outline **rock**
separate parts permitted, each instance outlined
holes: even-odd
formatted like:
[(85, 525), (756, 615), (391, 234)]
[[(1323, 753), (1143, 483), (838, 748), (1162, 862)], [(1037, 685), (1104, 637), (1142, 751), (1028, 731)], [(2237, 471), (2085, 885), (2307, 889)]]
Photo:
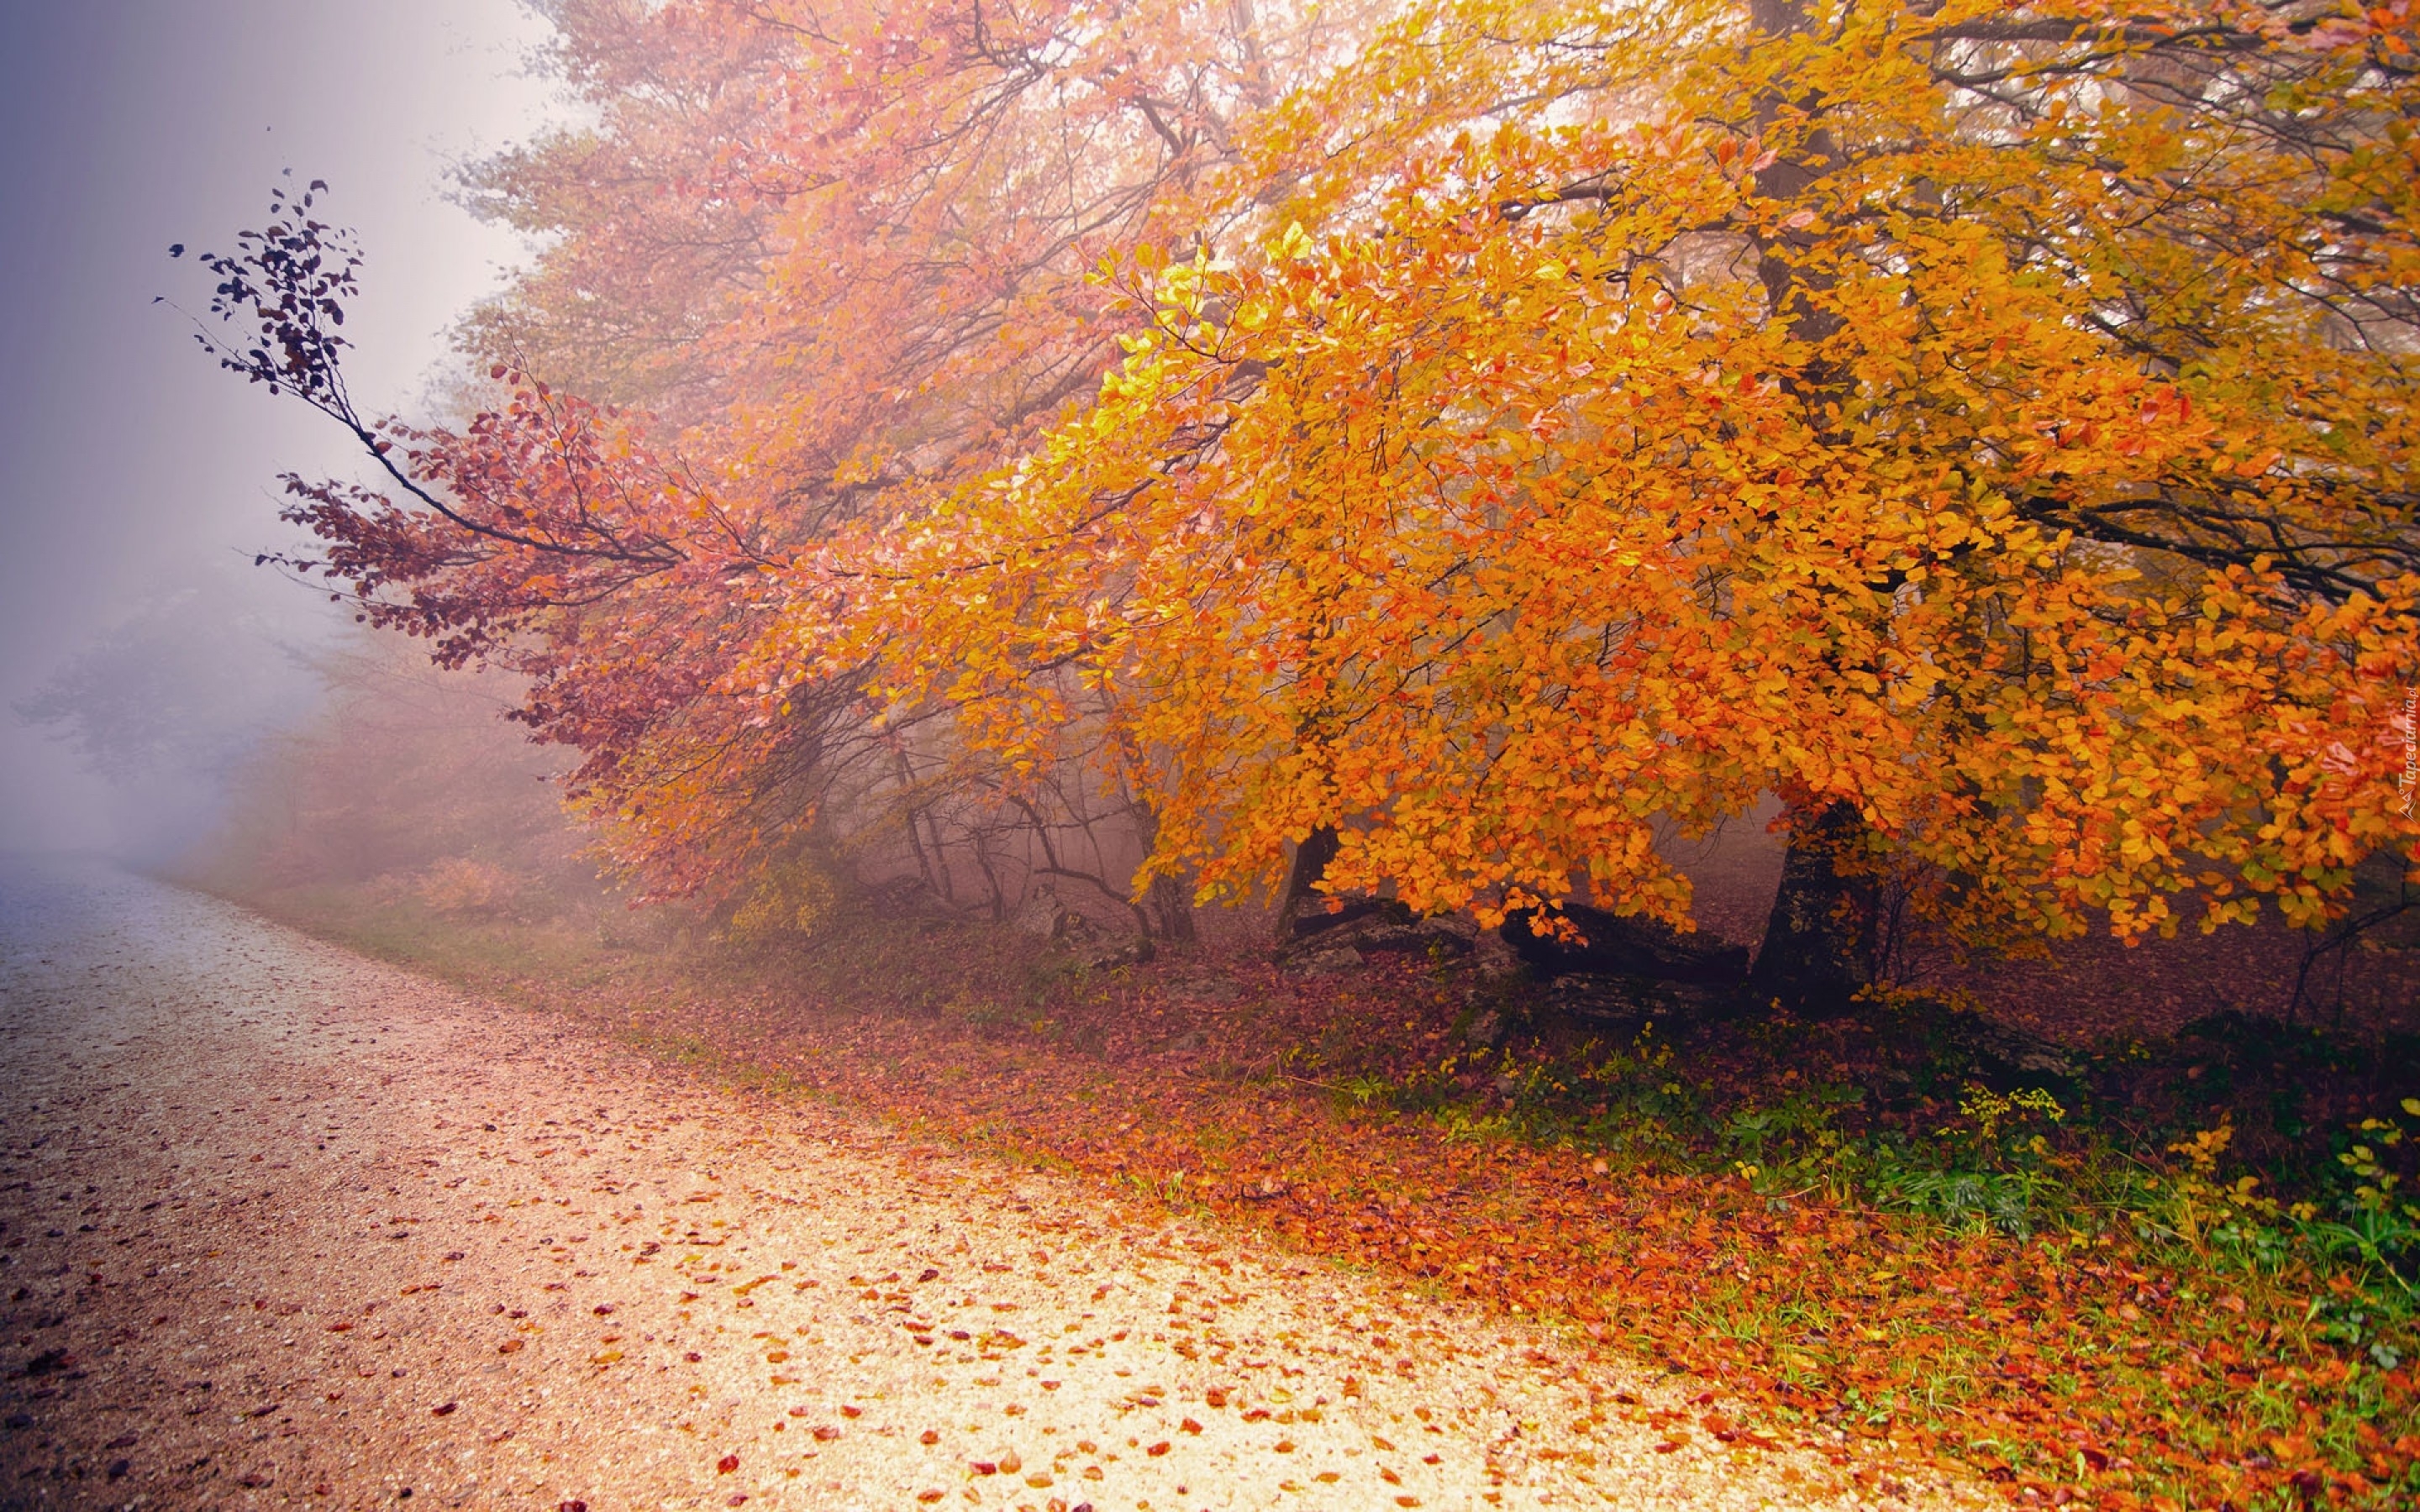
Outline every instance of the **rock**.
[(1342, 970), (1366, 964), (1371, 957), (1385, 954), (1467, 954), (1473, 947), (1472, 936), (1441, 921), (1415, 919), (1404, 905), (1386, 900), (1357, 900), (1335, 913), (1305, 916), (1295, 920), (1293, 939), (1280, 949), (1279, 957), (1285, 969), (1300, 973)]
[(1434, 915), (1420, 921), (1421, 927), (1434, 933), (1449, 936), (1459, 941), (1466, 948), (1475, 947), (1481, 935), (1487, 933), (1481, 930), (1475, 919), (1461, 914)]
[(1425, 920), (1410, 924), (1366, 919), (1329, 933), (1312, 937), (1323, 948), (1348, 944), (1366, 955), (1384, 953), (1429, 954), (1439, 952), (1459, 956), (1469, 953), (1473, 948), (1472, 938)]
[(1582, 973), (1731, 987), (1745, 980), (1748, 962), (1747, 949), (1702, 933), (1685, 935), (1665, 924), (1640, 917), (1623, 917), (1572, 903), (1559, 910), (1586, 936), (1583, 943), (1572, 944), (1535, 933), (1530, 927), (1535, 911), (1519, 909), (1508, 916), (1499, 934), (1540, 980)]
[(1156, 948), (1150, 939), (1136, 936), (1114, 941), (1097, 943), (1074, 953), (1076, 964), (1087, 969), (1099, 970), (1147, 964), (1156, 957)]
[(1541, 996), (1542, 1009), (1585, 1022), (1631, 1030), (1650, 1021), (1702, 1018), (1729, 1006), (1729, 993), (1700, 984), (1660, 980), (1642, 977), (1575, 972), (1557, 977)]
[(1475, 1048), (1491, 1049), (1500, 1044), (1505, 1037), (1506, 1027), (1502, 1012), (1490, 1008), (1474, 1018), (1465, 1031), (1466, 1041)]
[(1282, 969), (1294, 974), (1307, 976), (1345, 973), (1361, 969), (1365, 963), (1358, 951), (1347, 945), (1294, 954), (1281, 963)]
[(1466, 956), (1473, 951), (1477, 935), (1475, 931), (1467, 932), (1453, 927), (1443, 918), (1423, 919), (1415, 929), (1419, 937), (1419, 949), (1424, 953)]
[(1425, 939), (1416, 925), (1404, 925), (1389, 922), (1352, 926), (1330, 934), (1317, 937), (1321, 944), (1331, 948), (1351, 947), (1367, 957), (1375, 954), (1407, 953), (1422, 949)]
[(1107, 934), (1077, 910), (1061, 908), (1053, 918), (1047, 942), (1052, 950), (1065, 953), (1071, 964), (1083, 969), (1099, 970), (1148, 963), (1156, 957), (1156, 947), (1146, 936)]
[(1976, 1060), (1986, 1073), (2007, 1081), (2023, 1082), (2054, 1079), (2074, 1083), (2082, 1077), (2082, 1069), (2060, 1045), (1970, 1012), (1956, 1012), (1946, 1019), (1947, 1039)]
[(1472, 941), (1471, 960), (1478, 969), (1491, 976), (1508, 976), (1521, 965), (1520, 959), (1497, 931), (1478, 932)]
[(1248, 992), (1242, 983), (1225, 977), (1205, 977), (1180, 983), (1179, 990), (1183, 995), (1206, 1004), (1224, 1005), (1240, 1001)]
[(1097, 943), (1101, 937), (1098, 930), (1084, 915), (1072, 909), (1059, 908), (1054, 915), (1047, 934), (1049, 944), (1056, 948), (1073, 950)]
[(1306, 940), (1354, 926), (1373, 924), (1409, 926), (1416, 920), (1408, 908), (1391, 900), (1373, 899), (1357, 899), (1344, 902), (1336, 909), (1307, 912), (1296, 917), (1291, 927), (1294, 940)]
[(1052, 936), (1063, 906), (1055, 892), (1046, 887), (1032, 892), (1009, 918), (1010, 925), (1020, 933), (1044, 937)]

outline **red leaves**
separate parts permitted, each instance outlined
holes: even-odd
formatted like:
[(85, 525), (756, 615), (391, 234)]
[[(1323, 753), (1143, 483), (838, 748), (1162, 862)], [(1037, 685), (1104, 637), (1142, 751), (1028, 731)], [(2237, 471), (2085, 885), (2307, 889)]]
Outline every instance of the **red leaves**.
[[(918, 1120), (936, 1133), (984, 1126), (1105, 1178), (1132, 1167), (1202, 1171), (1211, 1205), (1314, 1253), (1402, 1256), (1475, 1299), (1603, 1317), (1608, 1348), (1676, 1363), (1721, 1386), (1693, 1393), (1688, 1412), (1660, 1415), (1661, 1453), (1679, 1453), (1692, 1429), (1730, 1447), (1779, 1445), (1764, 1408), (1822, 1418), (1852, 1389), (1871, 1399), (1937, 1378), (1959, 1393), (1958, 1438), (1903, 1413), (1894, 1421), (1839, 1420), (1847, 1431), (1954, 1454), (1970, 1434), (1993, 1437), (2021, 1487), (2076, 1460), (2071, 1401), (2089, 1400), (2116, 1425), (2096, 1434), (2180, 1484), (2218, 1473), (2165, 1444), (2236, 1432), (2236, 1407), (2254, 1389), (2308, 1399), (2343, 1384), (2273, 1350), (2263, 1330), (2283, 1304), (2244, 1285), (2199, 1311), (2172, 1305), (2176, 1282), (2118, 1250), (2081, 1262), (2065, 1248), (1967, 1238), (1801, 1198), (1780, 1212), (1741, 1182), (1650, 1168), (1625, 1170), (1617, 1183), (1585, 1180), (1570, 1153), (1499, 1141), (1447, 1143), (1419, 1122), (1336, 1117), (1325, 1099), (1204, 1082), (1115, 1037), (1140, 1019), (1159, 1037), (1189, 1026), (1149, 1012), (1164, 1000), (1117, 995), (1099, 1005), (1106, 1061), (1031, 1055), (1016, 1041), (935, 1030), (928, 1021), (853, 1015), (823, 1026), (792, 996), (768, 993), (754, 1010), (695, 1019), (750, 1055), (782, 1055), (812, 1033), (820, 1087)], [(1737, 1307), (1822, 1305), (1838, 1319), (1822, 1340), (1711, 1335), (1693, 1320), (1714, 1274)], [(1357, 1018), (1352, 1001), (1287, 994), (1253, 1031), (1271, 1042)], [(1234, 1149), (1250, 1150), (1249, 1170), (1287, 1172), (1293, 1190), (1284, 1203), (1246, 1203), (1220, 1164)], [(2265, 1486), (2334, 1470), (2266, 1451), (2242, 1474)], [(1398, 1029), (1418, 992), (1406, 981), (1373, 996)], [(2408, 1372), (2370, 1372), (2364, 1378), (2399, 1402), (2414, 1396)], [(912, 1068), (972, 1059), (978, 1076), (926, 1079)], [(1149, 1113), (1126, 1144), (1099, 1137), (1126, 1120), (1120, 1108)], [(1208, 1410), (1242, 1408), (1233, 1385), (1203, 1390)], [(2096, 1446), (2085, 1454), (2093, 1475), (2119, 1468)], [(1258, 1406), (1239, 1414), (1255, 1425), (1274, 1415)], [(1484, 1191), (1484, 1204), (1443, 1196)]]

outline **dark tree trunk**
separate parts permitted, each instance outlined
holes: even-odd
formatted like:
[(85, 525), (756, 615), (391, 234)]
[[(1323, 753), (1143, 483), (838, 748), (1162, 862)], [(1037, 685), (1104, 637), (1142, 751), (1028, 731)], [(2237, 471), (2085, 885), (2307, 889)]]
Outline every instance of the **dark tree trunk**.
[(1184, 886), (1174, 878), (1163, 874), (1155, 876), (1147, 887), (1146, 902), (1156, 920), (1158, 937), (1171, 944), (1188, 947), (1196, 942), (1197, 936), (1192, 909)]
[[(1835, 801), (1814, 815), (1799, 815), (1793, 823), (1777, 895), (1746, 984), (1751, 1001), (1761, 1005), (1776, 1002), (1793, 1012), (1826, 1013), (1844, 1010), (1858, 989), (1871, 982), (1872, 936), (1877, 922), (1875, 889), (1871, 879), (1853, 869), (1869, 833), (1863, 815), (1850, 803)], [(1853, 872), (1843, 876), (1839, 862), (1851, 859)]]
[(1324, 825), (1314, 829), (1295, 849), (1275, 920), (1275, 937), (1281, 946), (1294, 938), (1294, 924), (1308, 907), (1321, 902), (1315, 887), (1341, 849), (1341, 834), (1335, 827)]

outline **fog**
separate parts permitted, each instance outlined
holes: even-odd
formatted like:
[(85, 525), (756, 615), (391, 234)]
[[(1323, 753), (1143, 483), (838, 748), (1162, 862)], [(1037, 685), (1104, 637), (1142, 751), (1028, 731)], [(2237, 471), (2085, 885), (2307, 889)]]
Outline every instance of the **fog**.
[[(371, 408), (412, 410), (447, 350), (446, 331), (523, 253), (512, 233), (482, 224), (446, 199), (447, 166), (528, 135), (547, 120), (555, 94), (528, 66), (546, 27), (510, 0), (413, 0), (413, 4), (288, 0), (115, 0), (91, 6), (0, 0), (0, 849), (102, 849), (156, 857), (206, 825), (231, 740), (293, 714), (312, 687), (306, 655), (347, 623), (304, 590), (252, 564), (254, 554), (287, 539), (275, 517), (280, 471), (350, 474), (354, 458), (323, 421), (220, 373), (191, 338), (209, 284), (192, 259), (169, 261), (170, 244), (219, 249), (258, 219), (282, 171), (331, 182), (330, 216), (360, 228), (369, 255), (365, 294), (350, 314), (355, 390)], [(120, 751), (112, 779), (88, 770), (73, 724), (36, 724), (13, 711), (92, 677), (125, 676), (124, 715), (171, 703), (142, 752)], [(150, 693), (137, 676), (145, 639), (167, 652)]]

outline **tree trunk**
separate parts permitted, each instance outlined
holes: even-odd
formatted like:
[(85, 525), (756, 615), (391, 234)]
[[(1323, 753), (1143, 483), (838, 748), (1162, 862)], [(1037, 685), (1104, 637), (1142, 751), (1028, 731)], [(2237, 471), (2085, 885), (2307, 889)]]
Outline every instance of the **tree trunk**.
[(1869, 832), (1863, 815), (1853, 804), (1836, 800), (1812, 816), (1801, 814), (1793, 822), (1778, 891), (1747, 984), (1751, 1000), (1802, 1012), (1825, 1013), (1843, 1011), (1858, 989), (1870, 983), (1876, 898), (1871, 879), (1855, 872), (1843, 876), (1838, 863), (1847, 858), (1854, 867)]
[[(1780, 885), (1747, 984), (1750, 1000), (1815, 1014), (1840, 1011), (1870, 979), (1877, 901), (1873, 885), (1862, 872), (1842, 876), (1838, 862), (1862, 848), (1869, 829), (1855, 806), (1837, 799), (1814, 813), (1794, 813)], [(1840, 316), (1813, 302), (1834, 284), (1829, 274), (1808, 265), (1815, 237), (1785, 228), (1757, 239), (1758, 275), (1767, 293), (1769, 316), (1817, 352), (1842, 326)], [(1759, 171), (1758, 194), (1784, 203), (1803, 197), (1841, 161), (1838, 144), (1821, 119), (1820, 95), (1793, 99), (1771, 90), (1753, 102), (1760, 131), (1796, 112), (1820, 117), (1796, 148)], [(1767, 38), (1790, 37), (1808, 29), (1807, 0), (1748, 0), (1751, 24)], [(1786, 384), (1816, 417), (1843, 384), (1843, 375), (1819, 354)]]
[(1147, 888), (1146, 901), (1156, 920), (1159, 938), (1173, 945), (1191, 946), (1198, 940), (1192, 908), (1184, 885), (1172, 877), (1162, 874), (1154, 876)]
[(1280, 946), (1292, 940), (1295, 923), (1308, 906), (1320, 901), (1315, 887), (1341, 849), (1341, 834), (1335, 827), (1324, 825), (1315, 829), (1296, 847), (1280, 900), (1275, 923), (1276, 939)]

